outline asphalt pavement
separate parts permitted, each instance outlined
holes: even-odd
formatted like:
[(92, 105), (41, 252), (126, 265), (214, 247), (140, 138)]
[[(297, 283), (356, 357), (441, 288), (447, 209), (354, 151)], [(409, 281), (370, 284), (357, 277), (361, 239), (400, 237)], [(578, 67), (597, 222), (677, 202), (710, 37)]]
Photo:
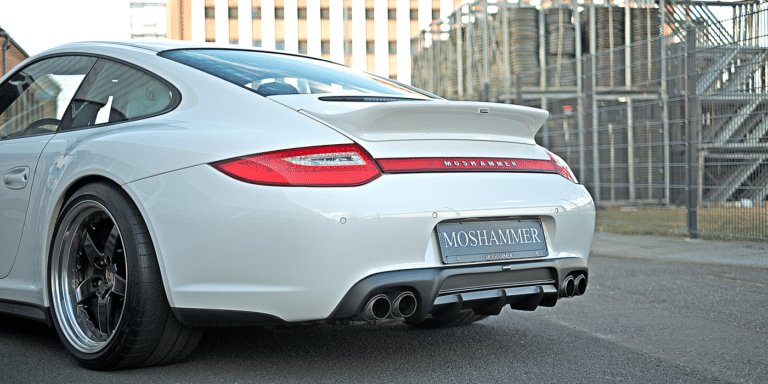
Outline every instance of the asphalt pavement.
[(725, 265), (743, 267), (768, 268), (768, 243), (763, 243), (743, 241), (715, 241), (682, 239), (670, 237), (618, 235), (597, 232), (594, 237), (591, 252), (592, 256), (620, 257), (662, 261), (672, 261), (716, 265)]
[(94, 372), (79, 367), (61, 345), (55, 331), (37, 323), (0, 315), (0, 383), (240, 383), (261, 382), (394, 383), (454, 382), (513, 383), (768, 383), (768, 243), (691, 241), (663, 237), (625, 236), (599, 233), (594, 237), (588, 290), (583, 297), (560, 300), (554, 308), (539, 308), (534, 312), (513, 311), (506, 307), (502, 313), (466, 327), (433, 330), (415, 329), (399, 322), (372, 326), (317, 326), (301, 331), (279, 332), (258, 327), (209, 328), (197, 349), (186, 361), (176, 365), (112, 372)]

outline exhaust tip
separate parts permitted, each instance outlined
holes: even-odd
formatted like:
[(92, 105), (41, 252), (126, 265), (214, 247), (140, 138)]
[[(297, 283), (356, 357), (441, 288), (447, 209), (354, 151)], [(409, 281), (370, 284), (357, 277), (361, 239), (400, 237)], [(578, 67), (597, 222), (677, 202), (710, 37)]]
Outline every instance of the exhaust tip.
[(416, 310), (417, 306), (417, 301), (413, 293), (409, 291), (407, 291), (398, 295), (394, 300), (392, 304), (392, 315), (395, 317), (408, 317), (414, 314)]
[(369, 300), (365, 307), (364, 316), (365, 320), (380, 320), (385, 318), (390, 315), (391, 307), (391, 303), (385, 294), (380, 294), (375, 296)]
[(562, 283), (561, 286), (561, 295), (569, 298), (574, 296), (575, 292), (575, 281), (573, 277), (573, 276), (568, 275)]
[(584, 294), (586, 290), (587, 286), (587, 279), (585, 275), (583, 274), (579, 274), (574, 280), (575, 290), (575, 294), (580, 296)]

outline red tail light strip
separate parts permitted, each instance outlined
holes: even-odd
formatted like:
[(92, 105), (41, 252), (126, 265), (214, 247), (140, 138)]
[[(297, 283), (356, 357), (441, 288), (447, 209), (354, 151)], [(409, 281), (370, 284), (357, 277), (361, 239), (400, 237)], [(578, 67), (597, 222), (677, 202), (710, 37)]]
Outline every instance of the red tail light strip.
[(384, 173), (412, 173), (455, 172), (524, 172), (557, 173), (554, 163), (550, 160), (499, 158), (391, 158), (389, 159), (379, 159), (378, 162)]
[(357, 186), (365, 184), (379, 177), (381, 173), (372, 157), (359, 146), (352, 144), (346, 144), (292, 149), (259, 154), (212, 163), (211, 165), (220, 171), (236, 179), (255, 184), (279, 186), (307, 186), (316, 187)]

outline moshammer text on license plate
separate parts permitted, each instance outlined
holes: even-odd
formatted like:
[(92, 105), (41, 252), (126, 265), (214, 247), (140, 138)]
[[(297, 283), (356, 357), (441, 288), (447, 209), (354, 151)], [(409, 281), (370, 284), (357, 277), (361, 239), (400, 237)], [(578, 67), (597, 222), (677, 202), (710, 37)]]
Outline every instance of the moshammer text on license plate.
[(473, 221), (442, 223), (437, 224), (437, 232), (442, 258), (445, 263), (458, 263), (505, 260), (538, 257), (543, 257), (548, 255), (543, 229), (540, 220), (509, 220), (507, 221)]

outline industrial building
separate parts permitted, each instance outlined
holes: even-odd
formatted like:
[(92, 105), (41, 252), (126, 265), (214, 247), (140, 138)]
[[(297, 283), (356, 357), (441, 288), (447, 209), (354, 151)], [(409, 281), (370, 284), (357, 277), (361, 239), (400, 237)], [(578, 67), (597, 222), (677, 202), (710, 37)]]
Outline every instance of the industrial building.
[(342, 63), (351, 67), (410, 83), (411, 49), (410, 42), (412, 37), (418, 35), (421, 29), (437, 19), (450, 15), (453, 10), (461, 4), (460, 0), (183, 0), (168, 0), (168, 39), (216, 42), (274, 49), (320, 57)]

